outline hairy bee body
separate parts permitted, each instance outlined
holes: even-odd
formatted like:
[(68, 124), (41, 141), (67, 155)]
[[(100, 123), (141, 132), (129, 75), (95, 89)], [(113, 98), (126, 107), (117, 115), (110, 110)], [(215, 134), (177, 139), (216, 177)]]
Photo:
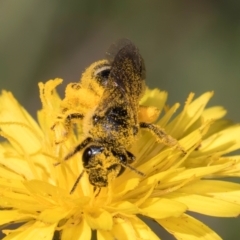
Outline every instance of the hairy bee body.
[(89, 132), (96, 139), (101, 139), (100, 142), (106, 142), (113, 145), (115, 148), (120, 146), (125, 147), (134, 141), (134, 137), (138, 132), (138, 119), (139, 101), (145, 90), (145, 70), (144, 63), (135, 46), (132, 43), (128, 42), (117, 54), (112, 65), (111, 71), (109, 75), (108, 81), (101, 99), (99, 103), (92, 114), (92, 127)]
[[(138, 174), (145, 175), (129, 165), (135, 160), (134, 155), (126, 149), (135, 141), (140, 128), (145, 128), (155, 135), (156, 139), (169, 146), (175, 146), (184, 152), (183, 149), (174, 138), (166, 134), (162, 128), (149, 122), (142, 122), (139, 118), (141, 109), (147, 114), (146, 107), (139, 106), (139, 102), (145, 91), (145, 68), (143, 59), (134, 44), (130, 40), (124, 39), (109, 48), (107, 59), (94, 63), (83, 73), (81, 83), (69, 84), (66, 90), (66, 96), (62, 103), (63, 115), (62, 119), (66, 129), (70, 128), (73, 122), (81, 120), (83, 123), (83, 130), (85, 139), (74, 148), (63, 160), (67, 160), (80, 151), (83, 151), (82, 157), (83, 167), (83, 171), (79, 176), (71, 191), (71, 194), (75, 189), (84, 172), (88, 174), (90, 183), (95, 187), (100, 188), (105, 187), (118, 176), (124, 172), (125, 168), (129, 168)], [(156, 111), (156, 116), (150, 119), (156, 119), (159, 112)], [(148, 119), (146, 115), (143, 119)]]
[(102, 60), (92, 64), (82, 75), (80, 83), (72, 83), (68, 84), (65, 93), (65, 97), (63, 100), (61, 105), (63, 113), (66, 115), (72, 113), (81, 113), (85, 115), (92, 109), (96, 107), (99, 103), (102, 96), (109, 72), (110, 66), (109, 62), (106, 60)]

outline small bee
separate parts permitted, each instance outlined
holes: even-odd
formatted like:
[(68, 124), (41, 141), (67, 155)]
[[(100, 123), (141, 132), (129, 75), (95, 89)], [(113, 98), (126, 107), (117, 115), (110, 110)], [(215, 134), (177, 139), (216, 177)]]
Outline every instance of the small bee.
[[(122, 39), (114, 45), (112, 45), (107, 53), (107, 59), (97, 62), (90, 66), (83, 75), (82, 80), (79, 84), (70, 84), (67, 89), (65, 98), (63, 102), (67, 106), (65, 112), (64, 125), (70, 127), (73, 120), (79, 120), (83, 121), (85, 139), (76, 146), (63, 160), (68, 160), (78, 152), (83, 151), (82, 158), (83, 166), (83, 170), (77, 179), (70, 193), (72, 194), (85, 171), (88, 175), (90, 184), (97, 188), (107, 187), (110, 182), (124, 172), (125, 168), (129, 168), (138, 174), (144, 176), (144, 174), (131, 166), (136, 157), (131, 152), (127, 150), (135, 140), (140, 128), (148, 130), (155, 136), (157, 140), (171, 147), (176, 147), (185, 154), (185, 150), (180, 146), (177, 140), (168, 135), (160, 126), (150, 123), (158, 117), (158, 114), (152, 118), (142, 116), (141, 112), (146, 112), (147, 107), (140, 106), (139, 102), (145, 91), (145, 67), (143, 59), (135, 45), (129, 39)], [(77, 90), (75, 95), (71, 94), (71, 98), (66, 94), (73, 89)], [(142, 119), (152, 119), (147, 122), (142, 121)], [(88, 81), (93, 78), (95, 81)], [(85, 100), (82, 99), (86, 96)]]

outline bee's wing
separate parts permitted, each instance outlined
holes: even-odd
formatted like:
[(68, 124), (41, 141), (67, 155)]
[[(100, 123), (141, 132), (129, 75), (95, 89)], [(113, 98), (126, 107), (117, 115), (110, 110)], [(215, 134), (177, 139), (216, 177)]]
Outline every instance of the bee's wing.
[[(106, 54), (111, 64), (111, 69), (109, 77), (109, 85), (113, 85), (115, 84), (125, 92), (128, 96), (132, 96), (138, 98), (141, 96), (145, 88), (145, 83), (144, 81), (146, 77), (146, 73), (145, 68), (144, 61), (138, 50), (134, 44), (130, 40), (126, 39), (121, 39), (114, 44), (112, 44)], [(111, 87), (113, 86), (108, 86)]]
[(103, 112), (111, 105), (127, 104), (137, 116), (137, 109), (138, 103), (145, 89), (145, 69), (144, 62), (138, 50), (135, 46), (130, 40), (126, 39), (122, 39), (115, 44), (111, 46), (109, 51), (107, 53), (109, 57), (109, 61), (111, 62), (111, 68), (108, 81), (105, 89), (103, 95), (101, 102), (99, 105), (98, 109)]
[(106, 52), (106, 58), (111, 64), (115, 59), (116, 55), (124, 48), (129, 45), (133, 45), (134, 47), (134, 45), (129, 39), (123, 38), (111, 44), (107, 51)]

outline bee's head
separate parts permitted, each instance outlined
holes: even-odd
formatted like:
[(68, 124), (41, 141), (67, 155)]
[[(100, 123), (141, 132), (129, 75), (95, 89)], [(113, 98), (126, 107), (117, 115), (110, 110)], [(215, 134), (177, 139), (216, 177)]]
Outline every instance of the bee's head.
[(114, 179), (123, 173), (125, 169), (121, 164), (121, 160), (123, 164), (126, 164), (127, 159), (123, 157), (124, 158), (120, 159), (113, 153), (115, 152), (111, 150), (106, 147), (102, 146), (94, 145), (90, 145), (84, 150), (82, 158), (83, 164), (84, 169), (85, 169), (89, 176), (89, 181), (93, 186), (100, 187), (104, 187), (108, 186), (109, 180), (110, 182)]

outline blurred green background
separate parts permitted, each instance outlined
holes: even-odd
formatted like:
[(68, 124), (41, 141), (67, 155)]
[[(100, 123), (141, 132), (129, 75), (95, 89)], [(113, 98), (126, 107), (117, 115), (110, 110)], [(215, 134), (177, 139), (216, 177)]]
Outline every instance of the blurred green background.
[[(239, 101), (240, 83), (240, 1), (215, 1), (211, 0), (195, 1), (126, 0), (116, 1), (105, 0), (97, 1), (88, 0), (76, 1), (53, 0), (49, 1), (9, 0), (0, 2), (0, 88), (12, 91), (17, 99), (35, 116), (41, 105), (39, 99), (37, 82), (57, 77), (63, 77), (65, 81), (61, 91), (68, 82), (78, 81), (83, 70), (91, 63), (104, 57), (104, 53), (110, 44), (120, 38), (125, 37), (130, 39), (137, 45), (145, 60), (147, 71), (147, 82), (150, 87), (157, 87), (169, 92), (169, 103), (184, 102), (191, 91), (198, 95), (209, 90), (215, 90), (215, 95), (210, 105), (222, 105), (228, 109), (227, 117), (235, 121), (240, 121)], [(219, 233), (223, 239), (231, 240), (240, 239), (240, 219), (220, 219), (204, 217), (204, 222)], [(164, 239), (171, 239), (169, 236)]]

